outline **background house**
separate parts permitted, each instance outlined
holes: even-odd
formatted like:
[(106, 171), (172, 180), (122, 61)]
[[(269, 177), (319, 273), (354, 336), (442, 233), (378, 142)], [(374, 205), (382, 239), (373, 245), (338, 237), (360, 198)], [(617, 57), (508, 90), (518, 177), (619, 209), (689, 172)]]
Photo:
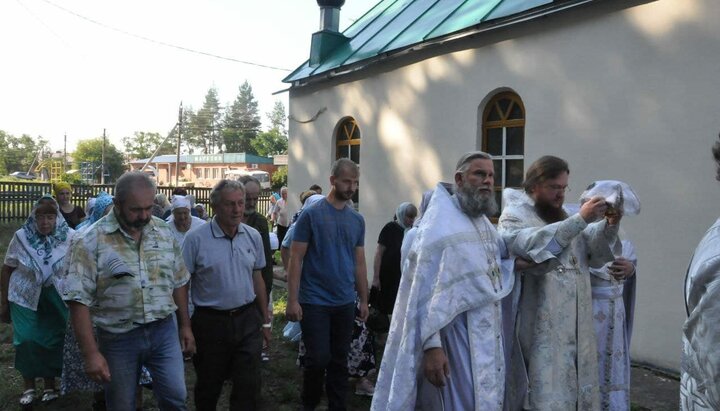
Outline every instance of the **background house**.
[(442, 0), (383, 0), (341, 34), (337, 32), (336, 9), (323, 8), (324, 29), (313, 35), (311, 59), (284, 80), (290, 84), (289, 166), (291, 199), (314, 182), (327, 187), (330, 166), (337, 157), (345, 156), (359, 162), (361, 169), (359, 209), (366, 219), (366, 256), (370, 264), (379, 232), (402, 200), (419, 204), (421, 193), (435, 186), (438, 181), (451, 181), (456, 160), (467, 150), (484, 149), (496, 157), (497, 190), (519, 185), (529, 164), (545, 153), (567, 158), (571, 166), (569, 202), (575, 201), (590, 182), (601, 179), (620, 179), (632, 185), (644, 203), (641, 215), (624, 219), (623, 228), (638, 250), (638, 295), (632, 351), (635, 360), (673, 371), (679, 368), (681, 330), (684, 319), (683, 282), (688, 262), (699, 239), (717, 217), (720, 194), (710, 150), (720, 130), (720, 24), (720, 3), (715, 0)]
[[(272, 158), (243, 153), (223, 153), (220, 154), (181, 155), (179, 164), (180, 172), (180, 181), (199, 187), (212, 187), (224, 177), (226, 171), (243, 169), (252, 170), (260, 170), (268, 172), (270, 176), (277, 170), (278, 166), (273, 164)], [(177, 155), (161, 155), (156, 157), (148, 164), (154, 168), (156, 175), (156, 179), (159, 185), (172, 185), (175, 181)], [(129, 162), (132, 171), (141, 169), (148, 159), (137, 159)]]

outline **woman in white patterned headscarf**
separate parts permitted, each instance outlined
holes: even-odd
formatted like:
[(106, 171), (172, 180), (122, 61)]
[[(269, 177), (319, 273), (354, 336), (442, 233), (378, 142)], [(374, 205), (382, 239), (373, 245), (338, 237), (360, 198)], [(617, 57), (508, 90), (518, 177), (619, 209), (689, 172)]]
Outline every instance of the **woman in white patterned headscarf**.
[(30, 405), (36, 397), (35, 378), (44, 378), (43, 403), (58, 398), (55, 388), (55, 377), (60, 377), (62, 368), (62, 351), (68, 312), (57, 290), (63, 269), (64, 258), (67, 253), (74, 232), (61, 215), (57, 202), (51, 196), (43, 196), (36, 204), (24, 225), (16, 231), (9, 245), (2, 269), (2, 298), (0, 302), (0, 316), (3, 322), (13, 323), (15, 356), (15, 367), (22, 375), (24, 382), (24, 391), (20, 398), (20, 405)]

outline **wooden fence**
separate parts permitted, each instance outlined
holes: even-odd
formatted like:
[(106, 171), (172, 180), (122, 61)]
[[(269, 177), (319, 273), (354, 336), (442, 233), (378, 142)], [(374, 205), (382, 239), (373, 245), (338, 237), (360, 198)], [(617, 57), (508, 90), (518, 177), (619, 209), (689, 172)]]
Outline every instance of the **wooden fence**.
[[(23, 221), (28, 217), (37, 199), (44, 194), (52, 194), (51, 183), (23, 182), (0, 182), (0, 223)], [(84, 208), (89, 198), (97, 196), (102, 191), (114, 195), (114, 185), (72, 185), (72, 203)], [(212, 216), (212, 209), (209, 205), (211, 188), (187, 187), (187, 193), (195, 197), (196, 203), (203, 204), (208, 212)], [(258, 200), (257, 211), (264, 215), (269, 211), (271, 191), (262, 191)], [(157, 191), (166, 195), (169, 200), (172, 196), (172, 192), (176, 187), (158, 186)]]

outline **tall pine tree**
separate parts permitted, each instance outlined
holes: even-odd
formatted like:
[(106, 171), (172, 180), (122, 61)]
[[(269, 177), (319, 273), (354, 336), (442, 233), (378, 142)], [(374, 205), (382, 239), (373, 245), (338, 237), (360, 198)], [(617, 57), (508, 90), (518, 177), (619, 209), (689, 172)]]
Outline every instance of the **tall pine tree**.
[(198, 148), (205, 154), (211, 154), (222, 150), (222, 139), (220, 131), (222, 113), (221, 113), (217, 90), (213, 87), (208, 90), (202, 107), (195, 113), (189, 114), (189, 119), (187, 140), (190, 146)]
[(260, 129), (261, 123), (258, 111), (258, 103), (253, 94), (251, 85), (246, 81), (239, 88), (239, 92), (237, 97), (229, 109), (226, 110), (223, 126), (223, 131), (222, 135), (226, 148), (226, 152), (244, 152), (250, 154), (258, 154), (252, 144)]

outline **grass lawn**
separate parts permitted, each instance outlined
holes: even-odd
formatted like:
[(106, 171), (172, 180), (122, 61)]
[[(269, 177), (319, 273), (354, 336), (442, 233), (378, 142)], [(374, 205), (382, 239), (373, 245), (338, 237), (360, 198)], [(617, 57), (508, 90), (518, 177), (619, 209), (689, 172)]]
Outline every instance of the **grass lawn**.
[[(301, 380), (301, 372), (295, 364), (297, 353), (297, 344), (288, 342), (282, 339), (282, 329), (286, 323), (284, 315), (286, 301), (284, 289), (275, 290), (273, 341), (271, 348), (271, 360), (263, 364), (262, 373), (263, 390), (262, 388), (263, 409), (277, 411), (296, 410), (299, 404)], [(19, 410), (18, 399), (22, 389), (22, 380), (18, 372), (13, 369), (14, 351), (12, 345), (11, 326), (0, 323), (0, 386), (0, 410)], [(83, 411), (91, 409), (92, 397), (89, 393), (73, 393), (46, 406), (36, 402), (35, 410), (50, 410)], [(370, 406), (370, 398), (349, 394), (349, 410), (368, 410)], [(189, 396), (189, 409), (195, 409), (192, 401), (195, 376), (192, 364), (187, 361), (185, 373)], [(157, 406), (150, 390), (144, 389), (144, 410), (156, 410)], [(229, 381), (223, 392), (218, 408), (219, 410), (228, 409)], [(38, 388), (42, 387), (42, 382), (38, 381)]]

